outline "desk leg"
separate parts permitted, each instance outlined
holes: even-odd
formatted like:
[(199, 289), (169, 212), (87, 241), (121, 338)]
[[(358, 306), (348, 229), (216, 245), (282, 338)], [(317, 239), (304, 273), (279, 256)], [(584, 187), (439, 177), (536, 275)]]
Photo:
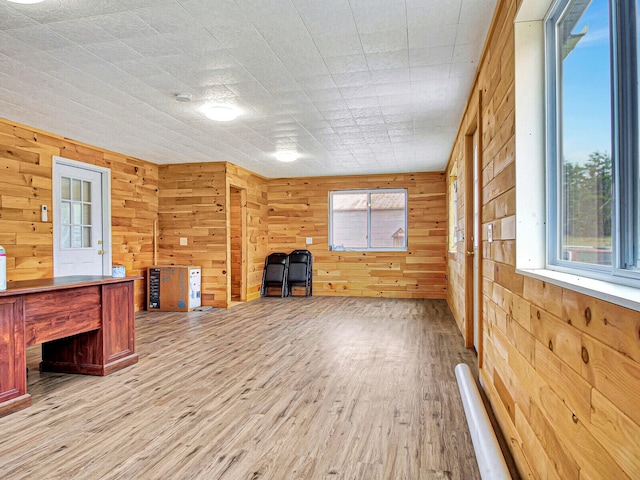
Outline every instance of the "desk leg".
[(24, 297), (0, 298), (0, 417), (27, 407), (31, 405), (31, 398), (26, 389), (26, 360), (24, 314)]

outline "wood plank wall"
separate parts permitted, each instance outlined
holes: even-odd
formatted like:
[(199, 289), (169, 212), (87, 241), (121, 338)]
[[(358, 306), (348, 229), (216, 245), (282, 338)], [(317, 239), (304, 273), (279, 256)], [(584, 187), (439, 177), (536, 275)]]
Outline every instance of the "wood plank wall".
[[(473, 92), (482, 91), (482, 222), (484, 353), (481, 379), (523, 477), (539, 479), (617, 479), (640, 478), (640, 349), (640, 313), (517, 274), (515, 270), (514, 45), (513, 23), (518, 1), (500, 1)], [(464, 309), (460, 302), (464, 295), (464, 250), (460, 244), (457, 253), (449, 257), (449, 302), (460, 328), (464, 331)], [(473, 93), (448, 166), (457, 163), (459, 179), (464, 177), (464, 136), (475, 115), (473, 105), (478, 97)], [(489, 222), (494, 226), (494, 243), (488, 244), (486, 233)], [(459, 182), (459, 202), (463, 204), (466, 185)]]
[(246, 190), (246, 255), (247, 271), (246, 288), (247, 300), (252, 300), (260, 297), (260, 291), (265, 258), (268, 254), (268, 206), (267, 189), (268, 181), (259, 175), (232, 164), (228, 163), (226, 168), (227, 176), (227, 185)]
[[(227, 213), (226, 163), (222, 162), (210, 163), (164, 165), (159, 167), (159, 234), (158, 247), (159, 265), (195, 265), (202, 267), (201, 292), (202, 304), (223, 308), (227, 306)], [(180, 238), (186, 238), (187, 245), (180, 245)]]
[[(159, 167), (159, 220), (160, 228), (159, 251), (160, 264), (173, 265), (178, 264), (194, 264), (202, 267), (202, 304), (221, 308), (229, 307), (231, 300), (231, 251), (229, 198), (231, 186), (246, 190), (247, 206), (247, 300), (259, 298), (264, 258), (267, 250), (267, 207), (266, 180), (258, 175), (226, 162), (208, 163), (164, 165)], [(179, 245), (180, 238), (187, 238), (187, 246)]]
[[(281, 251), (287, 253), (295, 249), (309, 249), (314, 256), (314, 295), (410, 298), (446, 298), (446, 179), (443, 173), (417, 173), (400, 175), (378, 175), (343, 177), (322, 177), (277, 179), (269, 180), (268, 196), (269, 214), (269, 252)], [(407, 188), (409, 196), (409, 209), (408, 252), (330, 252), (328, 248), (328, 197), (331, 190), (367, 188)], [(305, 245), (306, 237), (312, 237), (312, 245)]]
[(243, 223), (242, 218), (243, 212), (246, 207), (246, 200), (243, 201), (243, 190), (234, 187), (230, 187), (229, 215), (230, 257), (230, 261), (229, 272), (231, 272), (231, 300), (240, 300), (242, 296), (243, 278), (242, 269), (246, 267), (246, 259), (242, 256), (245, 249), (246, 242), (242, 230)]
[[(79, 143), (62, 137), (0, 118), (0, 223), (0, 243), (7, 251), (7, 279), (11, 281), (45, 278), (53, 276), (53, 243), (52, 220), (56, 213), (52, 200), (52, 171), (53, 155), (111, 169), (112, 197), (112, 230), (113, 264), (126, 265), (128, 275), (143, 275), (152, 261), (153, 251), (153, 222), (157, 219), (158, 199), (158, 168), (154, 164)], [(137, 281), (135, 287), (135, 300), (137, 310), (143, 308), (145, 301), (145, 281)], [(49, 206), (49, 222), (40, 222), (40, 207), (43, 203)]]

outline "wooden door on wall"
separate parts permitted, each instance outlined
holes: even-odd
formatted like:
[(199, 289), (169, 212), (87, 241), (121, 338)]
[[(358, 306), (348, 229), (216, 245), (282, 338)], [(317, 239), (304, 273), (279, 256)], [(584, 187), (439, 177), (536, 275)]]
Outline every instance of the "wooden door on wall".
[(480, 189), (480, 171), (478, 145), (478, 131), (477, 128), (472, 137), (473, 186), (473, 237), (472, 241), (473, 245), (473, 344), (476, 352), (480, 352), (480, 345), (482, 333), (481, 316), (481, 300), (480, 296), (481, 290), (481, 278), (480, 274), (481, 268), (480, 264), (481, 258), (480, 246), (481, 242), (481, 233), (480, 210), (481, 206)]
[(230, 189), (230, 250), (231, 260), (230, 264), (231, 280), (231, 301), (246, 301), (246, 256), (245, 252), (246, 238), (246, 190), (231, 186)]
[(478, 366), (482, 368), (483, 337), (482, 280), (482, 193), (481, 174), (482, 170), (480, 121), (478, 116), (467, 132), (465, 140), (465, 240), (466, 261), (465, 266), (465, 343), (468, 348), (474, 348), (478, 355)]

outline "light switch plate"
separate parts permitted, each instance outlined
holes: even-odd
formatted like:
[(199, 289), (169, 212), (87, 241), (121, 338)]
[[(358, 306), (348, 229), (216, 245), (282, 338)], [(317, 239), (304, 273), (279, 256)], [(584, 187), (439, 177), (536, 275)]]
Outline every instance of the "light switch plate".
[(306, 243), (307, 245), (311, 245), (313, 242), (313, 241), (312, 237), (306, 237)]
[(488, 242), (491, 243), (493, 242), (493, 224), (489, 224), (488, 227)]
[(184, 237), (180, 237), (179, 244), (180, 242), (180, 246), (187, 246), (188, 244), (188, 238)]

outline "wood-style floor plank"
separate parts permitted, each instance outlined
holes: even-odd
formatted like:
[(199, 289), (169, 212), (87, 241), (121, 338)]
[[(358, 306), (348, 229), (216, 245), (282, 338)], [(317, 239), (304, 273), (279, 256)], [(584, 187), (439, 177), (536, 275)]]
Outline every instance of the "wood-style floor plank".
[(265, 298), (224, 310), (184, 313), (141, 312), (136, 316), (138, 364), (103, 378), (38, 372), (39, 347), (29, 349), (29, 392), (33, 397), (33, 407), (0, 419), (0, 478), (79, 479), (412, 479), (473, 479), (479, 476), (454, 373), (454, 366), (462, 361), (475, 368), (475, 355), (465, 348), (445, 301), (310, 297), (306, 298)]

